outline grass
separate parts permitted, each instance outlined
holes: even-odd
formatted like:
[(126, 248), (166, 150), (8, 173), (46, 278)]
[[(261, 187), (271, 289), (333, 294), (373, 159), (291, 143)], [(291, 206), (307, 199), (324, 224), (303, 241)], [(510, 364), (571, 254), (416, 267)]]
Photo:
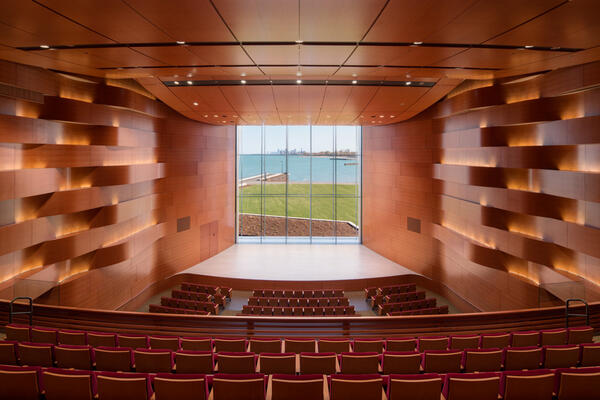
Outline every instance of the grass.
[[(336, 195), (343, 195), (348, 197), (333, 197), (334, 189), (334, 184), (312, 184), (312, 218), (349, 221), (358, 224), (359, 202), (356, 197), (349, 196), (357, 196), (357, 185), (338, 184), (335, 188)], [(242, 188), (241, 192), (244, 197), (239, 198), (239, 212), (243, 213), (285, 216), (286, 212), (285, 184), (270, 184), (264, 185), (266, 197), (261, 197), (261, 185), (253, 185)], [(295, 195), (299, 197), (288, 197), (287, 208), (287, 216), (309, 218), (311, 209), (309, 196), (310, 185), (306, 184), (288, 184), (288, 195)], [(335, 204), (335, 216), (334, 213), (334, 202)]]

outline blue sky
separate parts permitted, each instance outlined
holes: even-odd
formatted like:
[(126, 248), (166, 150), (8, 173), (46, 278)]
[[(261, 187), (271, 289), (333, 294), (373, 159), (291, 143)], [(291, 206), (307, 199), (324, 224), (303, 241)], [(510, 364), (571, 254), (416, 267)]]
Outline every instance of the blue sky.
[[(357, 135), (360, 131), (360, 127), (356, 126), (312, 126), (312, 144), (313, 152), (329, 151), (333, 151), (333, 146), (334, 132), (337, 132), (336, 142), (338, 150), (350, 149), (352, 151), (357, 151)], [(261, 154), (261, 132), (262, 126), (238, 126), (238, 150), (240, 154)], [(310, 126), (288, 126), (288, 147), (290, 151), (294, 149), (308, 151), (310, 147)], [(286, 126), (265, 126), (265, 153), (273, 152), (279, 149), (285, 149), (286, 145)]]

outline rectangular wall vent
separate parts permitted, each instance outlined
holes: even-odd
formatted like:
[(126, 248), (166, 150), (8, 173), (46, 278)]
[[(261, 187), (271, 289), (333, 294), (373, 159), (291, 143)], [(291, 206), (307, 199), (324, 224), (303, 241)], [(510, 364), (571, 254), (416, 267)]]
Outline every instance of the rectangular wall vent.
[(177, 232), (181, 232), (190, 229), (190, 216), (186, 216), (188, 217), (179, 218), (177, 221)]
[(421, 233), (421, 221), (418, 219), (410, 217), (407, 217), (407, 229), (412, 232), (419, 233)]

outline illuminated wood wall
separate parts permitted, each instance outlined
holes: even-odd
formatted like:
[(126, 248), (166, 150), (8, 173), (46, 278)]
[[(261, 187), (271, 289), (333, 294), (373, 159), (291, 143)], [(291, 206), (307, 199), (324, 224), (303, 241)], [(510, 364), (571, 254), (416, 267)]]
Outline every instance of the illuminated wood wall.
[[(234, 126), (215, 127), (188, 120), (146, 95), (133, 84), (130, 88), (110, 86), (101, 81), (70, 77), (45, 70), (0, 61), (0, 286), (2, 297), (10, 297), (15, 294), (14, 284), (24, 279), (62, 283), (49, 297), (53, 303), (86, 307), (116, 308), (154, 282), (190, 266), (230, 246), (234, 239)], [(177, 220), (189, 216), (189, 229), (185, 229), (186, 221), (182, 219), (179, 234)]]
[[(364, 128), (363, 244), (391, 259), (441, 282), (481, 310), (498, 310), (540, 305), (538, 285), (572, 286), (572, 281), (584, 288), (587, 300), (597, 300), (600, 281), (600, 106), (600, 62), (557, 70), (544, 74), (490, 82), (474, 82), (457, 89), (447, 98), (412, 120), (391, 126)], [(407, 230), (407, 217), (420, 219), (421, 233)]]

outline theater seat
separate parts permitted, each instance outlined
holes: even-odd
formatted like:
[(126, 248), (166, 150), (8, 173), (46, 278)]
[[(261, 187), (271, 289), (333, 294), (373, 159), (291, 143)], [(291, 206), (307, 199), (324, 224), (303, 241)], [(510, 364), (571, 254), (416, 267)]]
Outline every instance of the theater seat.
[(510, 333), (494, 333), (490, 334), (482, 334), (481, 339), (479, 345), (480, 348), (504, 348), (510, 346), (511, 341), (511, 337)]
[(576, 367), (578, 363), (580, 354), (580, 348), (576, 345), (555, 345), (553, 346), (544, 346), (542, 352), (542, 364), (543, 368), (553, 369), (556, 368), (563, 368)]
[(439, 400), (442, 389), (442, 377), (434, 373), (429, 374), (414, 375), (390, 375), (387, 394), (389, 400)]
[(87, 345), (87, 336), (86, 332), (81, 331), (63, 330), (58, 330), (58, 344), (75, 345)]
[(257, 366), (258, 372), (263, 373), (268, 375), (273, 374), (296, 374), (296, 357), (295, 353), (260, 353), (258, 364)]
[(96, 365), (96, 369), (100, 371), (108, 371), (115, 372), (119, 371), (124, 372), (130, 372), (134, 363), (133, 354), (132, 350), (130, 348), (108, 347), (101, 346), (93, 349), (93, 354)]
[(178, 374), (160, 373), (152, 378), (152, 383), (156, 400), (207, 400), (209, 395), (207, 379), (204, 375), (198, 374)]
[(99, 400), (146, 400), (151, 398), (153, 394), (152, 386), (147, 374), (143, 373), (130, 373), (108, 372), (99, 372), (97, 375), (97, 387)]
[(461, 371), (461, 367), (462, 351), (448, 350), (429, 350), (424, 352), (423, 359), (423, 368), (426, 373), (448, 373), (453, 372), (457, 373)]
[(249, 347), (248, 351), (253, 352), (257, 354), (264, 353), (281, 353), (282, 349), (282, 343), (281, 339), (277, 338), (251, 338), (249, 341)]
[(94, 348), (99, 347), (117, 347), (117, 335), (113, 333), (95, 332), (87, 332), (87, 343)]
[(542, 349), (531, 345), (530, 347), (504, 348), (503, 363), (505, 370), (538, 369), (540, 365)]
[(443, 395), (446, 400), (497, 400), (499, 391), (500, 373), (466, 373), (460, 374), (454, 373), (450, 373), (446, 375), (444, 384)]
[(556, 371), (558, 388), (554, 391), (557, 393), (557, 400), (598, 400), (598, 389), (600, 386), (600, 368), (595, 368), (563, 369), (557, 369)]
[(433, 337), (419, 337), (417, 344), (418, 351), (423, 352), (427, 350), (445, 350), (448, 348), (448, 344), (449, 340), (448, 337), (440, 336)]
[(139, 348), (134, 351), (135, 367), (137, 372), (151, 373), (158, 372), (172, 372), (174, 364), (173, 361), (174, 359), (172, 351), (167, 349), (153, 349)]
[(594, 330), (591, 326), (582, 326), (580, 327), (574, 327), (568, 329), (568, 341), (567, 339), (568, 344), (574, 344), (589, 343), (593, 342)]
[(539, 331), (520, 331), (512, 332), (511, 337), (511, 347), (522, 347), (539, 346), (539, 339), (540, 335)]
[(210, 395), (213, 400), (265, 400), (266, 393), (265, 389), (266, 383), (265, 375), (261, 374), (220, 374), (214, 374), (212, 390)]
[(97, 391), (96, 379), (92, 371), (73, 370), (54, 368), (50, 368), (43, 371), (43, 384), (45, 392), (45, 400), (93, 400), (96, 395)]
[(408, 351), (414, 351), (417, 346), (417, 339), (413, 338), (388, 338), (386, 341), (386, 351), (397, 351), (401, 352)]
[(421, 353), (413, 351), (407, 352), (393, 352), (387, 351), (383, 353), (382, 366), (383, 374), (417, 374), (420, 372), (421, 364)]
[(292, 352), (298, 354), (302, 352), (309, 352), (311, 353), (316, 351), (316, 340), (313, 338), (284, 338), (284, 352)]
[(9, 324), (5, 326), (6, 340), (12, 340), (22, 342), (30, 342), (31, 340), (30, 331), (30, 327), (28, 326), (16, 324)]
[(461, 362), (465, 372), (493, 372), (501, 370), (502, 365), (503, 349), (474, 349), (466, 349), (464, 350)]
[(341, 373), (344, 374), (374, 374), (379, 372), (379, 355), (375, 352), (365, 352), (363, 353), (353, 352), (343, 353), (339, 356)]
[(0, 342), (0, 364), (5, 365), (18, 365), (18, 341), (5, 340)]
[(274, 400), (320, 400), (329, 399), (327, 382), (324, 375), (302, 375), (298, 376), (291, 374), (275, 374), (270, 377), (267, 392), (267, 399)]
[(350, 375), (346, 374), (331, 375), (330, 382), (330, 396), (331, 400), (381, 400), (387, 398), (383, 389), (383, 379), (380, 375), (376, 374)]
[(212, 342), (211, 338), (195, 337), (180, 337), (181, 348), (184, 350), (205, 351), (212, 351), (213, 349)]
[(21, 365), (47, 367), (53, 367), (54, 352), (53, 349), (54, 345), (50, 344), (26, 342), (22, 342), (18, 344), (18, 353)]
[(566, 344), (567, 340), (567, 329), (563, 328), (559, 329), (541, 330), (540, 333), (540, 346), (557, 345), (562, 345)]
[(600, 343), (585, 343), (580, 345), (580, 365), (583, 367), (600, 366)]
[(42, 369), (39, 367), (25, 367), (0, 365), (0, 400), (39, 400), (41, 391), (41, 381), (42, 383), (41, 373)]
[(251, 374), (256, 372), (256, 364), (257, 358), (254, 353), (244, 352), (220, 352), (217, 356), (217, 369), (219, 373), (232, 374)]
[(55, 345), (58, 344), (58, 331), (57, 329), (38, 327), (31, 327), (31, 342), (40, 343), (46, 343)]
[(179, 374), (212, 374), (214, 370), (214, 357), (212, 352), (207, 351), (179, 350), (175, 355), (176, 372)]
[(358, 352), (375, 352), (379, 354), (383, 353), (385, 346), (385, 341), (382, 339), (376, 339), (367, 338), (363, 339), (355, 339), (353, 342), (353, 351)]
[(506, 371), (502, 373), (499, 392), (504, 400), (552, 400), (555, 382), (555, 375), (551, 370), (543, 369), (544, 370), (521, 371)]
[(215, 348), (215, 352), (219, 353), (222, 352), (245, 352), (247, 349), (247, 342), (245, 338), (213, 338), (213, 344)]
[(321, 338), (317, 343), (318, 348), (318, 352), (325, 353), (329, 352), (333, 352), (339, 354), (343, 352), (351, 352), (351, 343), (350, 339), (344, 338)]
[(149, 348), (148, 337), (145, 335), (133, 335), (127, 334), (129, 335), (117, 335), (118, 343), (119, 347), (128, 347), (133, 349), (142, 348)]
[(336, 353), (331, 352), (329, 353), (324, 353), (304, 352), (300, 354), (300, 374), (317, 374), (330, 375), (339, 372), (338, 363)]
[(179, 337), (173, 336), (149, 336), (149, 344), (150, 348), (155, 349), (168, 349), (172, 351), (176, 351), (180, 349), (180, 341)]
[(480, 335), (461, 335), (459, 336), (451, 336), (450, 338), (449, 349), (456, 350), (460, 350), (478, 348), (480, 340)]
[(91, 370), (93, 365), (93, 359), (92, 348), (86, 345), (82, 346), (74, 345), (59, 345), (54, 347), (54, 354), (57, 368), (71, 368), (85, 370)]

